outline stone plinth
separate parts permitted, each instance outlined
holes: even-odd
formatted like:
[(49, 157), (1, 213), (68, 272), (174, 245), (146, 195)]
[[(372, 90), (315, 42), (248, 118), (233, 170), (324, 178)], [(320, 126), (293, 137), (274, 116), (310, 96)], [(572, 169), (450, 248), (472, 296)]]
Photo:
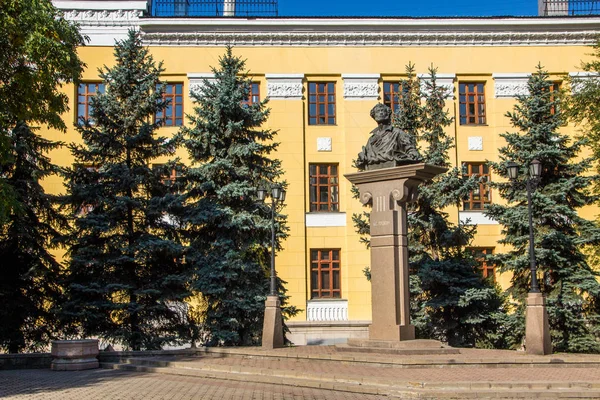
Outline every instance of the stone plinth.
[(448, 170), (440, 167), (420, 163), (389, 168), (378, 169), (345, 175), (348, 180), (358, 187), (362, 204), (372, 204), (372, 210), (370, 215), (372, 306), (372, 323), (369, 329), (369, 339), (385, 341), (415, 340), (415, 328), (410, 324), (409, 303), (409, 286), (406, 208), (407, 203), (417, 200), (417, 186)]
[(98, 339), (86, 339), (84, 340), (62, 340), (52, 341), (51, 354), (52, 356), (51, 369), (58, 371), (75, 371), (99, 368), (99, 362), (97, 357), (99, 353)]
[(548, 319), (546, 308), (545, 298), (542, 293), (529, 293), (527, 298), (526, 319), (526, 352), (529, 354), (541, 355), (552, 354), (552, 349), (551, 339)]
[(267, 296), (267, 299), (265, 303), (265, 308), (263, 328), (262, 339), (262, 349), (268, 349), (279, 348), (284, 346), (283, 334), (282, 317), (280, 303), (278, 296)]

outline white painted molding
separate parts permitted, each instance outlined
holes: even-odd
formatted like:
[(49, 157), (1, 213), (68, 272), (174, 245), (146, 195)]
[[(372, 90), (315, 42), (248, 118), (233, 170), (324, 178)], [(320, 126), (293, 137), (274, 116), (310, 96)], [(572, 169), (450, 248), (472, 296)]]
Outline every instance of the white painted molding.
[(460, 222), (464, 224), (475, 225), (498, 225), (499, 223), (491, 218), (487, 217), (483, 211), (459, 211), (459, 218)]
[(480, 136), (470, 136), (472, 137), (468, 137), (468, 150), (471, 151), (482, 151), (483, 149), (483, 138)]
[(348, 321), (348, 300), (333, 300), (311, 300), (307, 301), (307, 321)]
[(188, 73), (187, 75), (189, 82), (188, 84), (189, 88), (189, 95), (191, 96), (197, 93), (204, 85), (206, 80), (211, 80), (215, 79), (214, 73)]
[(494, 80), (495, 98), (514, 98), (520, 95), (528, 95), (529, 91), (526, 83), (531, 75), (530, 73), (494, 73), (492, 76)]
[(571, 79), (571, 91), (574, 95), (581, 91), (582, 87), (587, 81), (594, 80), (597, 85), (600, 85), (600, 74), (598, 73), (581, 71), (579, 72), (570, 72), (569, 75)]
[[(454, 92), (454, 82), (456, 78), (456, 74), (443, 74), (439, 73), (441, 74), (436, 74), (436, 81), (437, 85), (446, 89), (447, 99), (455, 99)], [(418, 74), (417, 77), (419, 78), (421, 91), (425, 93), (427, 92), (427, 87), (426, 82), (430, 81), (431, 75), (429, 74)]]
[(346, 213), (344, 212), (333, 213), (321, 212), (314, 212), (312, 213), (306, 213), (305, 217), (305, 221), (306, 227), (346, 227)]
[(271, 100), (301, 100), (302, 98), (304, 74), (266, 74), (265, 77), (267, 81), (267, 97)]
[(332, 151), (332, 138), (330, 137), (317, 137), (317, 151), (322, 152), (328, 152)]
[(342, 74), (342, 78), (344, 82), (344, 100), (378, 100), (379, 96), (379, 83), (380, 74)]
[(146, 10), (147, 6), (147, 1), (103, 1), (67, 0), (53, 0), (52, 2), (55, 7), (59, 9), (88, 10), (114, 10), (131, 9)]

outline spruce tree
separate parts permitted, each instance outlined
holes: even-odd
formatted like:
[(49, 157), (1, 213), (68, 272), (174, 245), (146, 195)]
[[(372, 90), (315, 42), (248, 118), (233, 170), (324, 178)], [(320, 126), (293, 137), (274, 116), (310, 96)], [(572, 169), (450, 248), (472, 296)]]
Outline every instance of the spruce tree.
[[(265, 300), (269, 290), (269, 252), (271, 233), (271, 221), (269, 208), (255, 200), (255, 193), (260, 186), (269, 189), (274, 185), (281, 184), (282, 171), (280, 161), (270, 157), (278, 146), (273, 140), (277, 132), (262, 127), (270, 114), (265, 101), (248, 105), (244, 103), (250, 93), (250, 80), (245, 72), (245, 61), (234, 55), (231, 47), (227, 47), (226, 52), (219, 60), (219, 68), (213, 68), (215, 79), (205, 80), (203, 85), (193, 96), (196, 103), (194, 113), (190, 118), (191, 126), (183, 130), (192, 165), (188, 174), (189, 181), (186, 216), (189, 244), (187, 260), (195, 272), (194, 289), (200, 292), (207, 305), (204, 324), (209, 334), (207, 345), (248, 345), (260, 343)], [(285, 217), (278, 209), (276, 218), (277, 242), (286, 236)], [(280, 294), (284, 290), (280, 281)]]
[[(583, 251), (585, 246), (598, 244), (600, 230), (593, 223), (579, 216), (577, 210), (594, 202), (595, 198), (589, 194), (590, 185), (599, 177), (586, 174), (592, 163), (589, 158), (580, 158), (580, 153), (587, 140), (583, 139), (573, 140), (559, 131), (564, 119), (560, 94), (551, 90), (553, 84), (544, 68), (539, 64), (536, 71), (528, 80), (529, 95), (518, 96), (514, 111), (506, 114), (516, 131), (502, 135), (508, 144), (500, 149), (500, 161), (492, 164), (496, 173), (507, 178), (507, 163), (512, 161), (520, 165), (520, 177), (528, 176), (528, 166), (535, 158), (542, 163), (543, 171), (532, 197), (532, 211), (534, 227), (534, 246), (541, 291), (546, 295), (553, 347), (555, 351), (572, 352), (600, 352), (599, 312), (600, 284)], [(504, 254), (498, 254), (494, 258), (501, 271), (512, 273), (511, 295), (523, 304), (530, 287), (529, 233), (527, 195), (525, 188), (512, 182), (495, 182), (494, 186), (501, 197), (507, 201), (507, 205), (493, 204), (486, 214), (502, 224), (504, 237), (500, 242), (510, 246), (511, 250)]]
[(0, 124), (0, 261), (0, 322), (0, 350), (11, 352), (43, 350), (55, 333), (55, 324), (50, 308), (56, 302), (59, 291), (57, 285), (58, 264), (50, 252), (65, 222), (54, 209), (54, 198), (46, 193), (40, 183), (45, 178), (61, 172), (48, 158), (46, 154), (62, 144), (41, 138), (37, 132), (38, 127), (47, 127), (63, 131), (67, 129), (60, 115), (68, 109), (68, 96), (59, 88), (79, 78), (82, 71), (82, 64), (77, 54), (77, 47), (84, 44), (84, 39), (79, 33), (76, 26), (65, 20), (51, 2), (34, 0), (6, 0), (0, 8)]
[(60, 296), (60, 288), (57, 283), (60, 272), (60, 265), (49, 250), (56, 246), (56, 241), (60, 236), (60, 231), (68, 227), (67, 221), (56, 209), (54, 196), (46, 194), (40, 183), (44, 178), (54, 174), (60, 174), (60, 169), (49, 160), (47, 153), (62, 144), (42, 138), (24, 123), (20, 123), (12, 131), (10, 137), (14, 147), (11, 155), (14, 161), (5, 171), (8, 184), (14, 188), (21, 210), (17, 212), (11, 212), (7, 221), (0, 230), (0, 257), (4, 269), (0, 283), (0, 290), (3, 306), (0, 311), (0, 317), (3, 322), (0, 326), (0, 347), (14, 353), (24, 350), (39, 351), (46, 346), (56, 333), (56, 320), (51, 308)]
[(65, 279), (66, 298), (62, 314), (80, 336), (96, 335), (134, 350), (159, 349), (165, 344), (178, 342), (187, 330), (183, 301), (190, 294), (177, 216), (181, 205), (181, 197), (163, 179), (168, 169), (175, 167), (174, 162), (162, 168), (152, 168), (151, 164), (160, 157), (172, 156), (178, 141), (177, 135), (166, 146), (167, 138), (155, 135), (161, 123), (154, 116), (168, 106), (161, 94), (165, 87), (160, 80), (162, 63), (157, 64), (142, 43), (138, 33), (130, 31), (126, 39), (117, 43), (114, 50), (115, 67), (99, 69), (99, 75), (106, 84), (106, 93), (94, 96), (89, 120), (81, 121), (78, 129), (83, 139), (83, 145), (71, 145), (76, 164), (68, 173), (66, 202), (74, 216), (74, 227), (67, 239), (68, 250), (68, 272)]

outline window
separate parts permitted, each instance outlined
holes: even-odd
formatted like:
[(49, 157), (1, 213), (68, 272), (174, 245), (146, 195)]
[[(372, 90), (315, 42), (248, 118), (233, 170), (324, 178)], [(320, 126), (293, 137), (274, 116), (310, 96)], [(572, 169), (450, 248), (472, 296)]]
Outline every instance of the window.
[(384, 92), (383, 99), (383, 103), (392, 109), (394, 115), (397, 113), (399, 105), (399, 101), (398, 97), (400, 96), (400, 87), (399, 83), (387, 82), (383, 83)]
[(161, 182), (165, 185), (169, 187), (173, 193), (181, 193), (183, 189), (182, 174), (181, 168), (179, 167), (168, 169), (165, 164), (153, 164), (153, 170), (157, 171), (162, 177)]
[(156, 122), (160, 123), (164, 126), (181, 126), (183, 123), (183, 83), (171, 83), (165, 85), (165, 90), (163, 94), (163, 99), (168, 101), (168, 103), (165, 109), (160, 111), (156, 115)]
[(470, 248), (476, 261), (477, 261), (482, 272), (484, 278), (491, 278), (495, 280), (495, 266), (487, 260), (487, 256), (494, 253), (494, 247), (477, 247), (475, 248)]
[(250, 92), (248, 98), (241, 103), (248, 106), (249, 106), (253, 104), (256, 104), (260, 102), (260, 94), (259, 87), (260, 87), (258, 82), (252, 82), (250, 85)]
[[(98, 184), (99, 180), (99, 176), (98, 174), (100, 169), (100, 165), (84, 164), (74, 164), (74, 170), (79, 171), (79, 175), (82, 182), (89, 185), (92, 184)], [(82, 203), (78, 209), (75, 214), (78, 217), (83, 217), (92, 212), (96, 205), (92, 203)]]
[(489, 167), (486, 163), (480, 163), (462, 162), (462, 174), (465, 179), (475, 175), (482, 178), (482, 180), (479, 184), (479, 188), (472, 191), (463, 200), (463, 210), (483, 210), (485, 205), (491, 203), (491, 190), (487, 183), (491, 181)]
[(460, 123), (462, 125), (477, 125), (486, 124), (485, 96), (484, 89), (484, 83), (478, 83), (471, 82), (467, 83), (459, 83), (459, 91)]
[[(90, 120), (90, 115), (93, 109), (90, 102), (91, 98), (99, 93), (102, 94), (105, 92), (105, 84), (100, 82), (90, 82), (86, 83), (80, 83), (78, 87), (78, 95), (77, 118), (77, 123), (81, 123), (86, 120)], [(91, 120), (90, 123), (94, 123)]]
[(310, 253), (311, 261), (311, 299), (320, 298), (341, 298), (340, 271), (340, 249), (311, 249)]
[[(560, 82), (553, 82), (550, 87), (551, 96), (550, 99), (551, 102), (558, 100), (557, 96), (554, 94), (560, 92)], [(558, 106), (554, 105), (551, 108), (551, 114), (553, 115), (557, 112), (557, 107)]]
[(338, 164), (309, 164), (310, 204), (310, 212), (335, 212), (339, 211), (339, 191)]
[(335, 97), (335, 83), (331, 82), (325, 82), (321, 83), (309, 83), (309, 125), (336, 125)]

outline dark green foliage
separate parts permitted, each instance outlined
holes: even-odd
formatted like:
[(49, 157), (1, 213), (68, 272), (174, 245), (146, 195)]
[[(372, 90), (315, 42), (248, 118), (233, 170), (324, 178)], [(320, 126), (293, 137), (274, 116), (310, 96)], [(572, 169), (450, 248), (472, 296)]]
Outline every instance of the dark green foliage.
[(55, 333), (56, 322), (50, 308), (60, 295), (57, 279), (60, 272), (60, 266), (48, 249), (56, 245), (56, 240), (60, 235), (59, 230), (64, 229), (68, 226), (67, 222), (58, 212), (54, 206), (55, 198), (45, 193), (40, 183), (44, 177), (60, 173), (59, 168), (52, 164), (46, 154), (62, 144), (41, 138), (27, 124), (18, 124), (9, 136), (14, 146), (10, 155), (13, 161), (4, 171), (8, 184), (14, 188), (17, 200), (21, 206), (19, 213), (12, 211), (0, 230), (0, 254), (2, 279), (0, 281), (0, 299), (3, 305), (0, 309), (0, 348), (13, 353), (25, 350), (34, 351), (43, 349)]
[(37, 126), (46, 126), (64, 131), (65, 127), (60, 114), (68, 109), (68, 96), (60, 91), (61, 85), (75, 81), (81, 74), (82, 66), (75, 48), (85, 43), (76, 27), (61, 17), (50, 1), (30, 0), (5, 0), (0, 2), (0, 115), (0, 260), (0, 300), (2, 307), (0, 314), (0, 349), (15, 352), (26, 350), (33, 351), (42, 350), (54, 333), (54, 326), (50, 308), (59, 294), (56, 279), (60, 267), (49, 252), (64, 222), (53, 208), (54, 198), (44, 193), (40, 180), (60, 172), (49, 160), (46, 154), (61, 144), (40, 138), (36, 133)]
[(172, 156), (179, 137), (172, 138), (167, 146), (167, 138), (154, 136), (159, 124), (151, 122), (155, 114), (167, 106), (161, 95), (162, 86), (159, 78), (162, 68), (142, 45), (139, 35), (131, 30), (126, 40), (117, 43), (114, 52), (116, 63), (114, 67), (100, 70), (100, 76), (107, 85), (106, 93), (95, 96), (92, 100), (93, 110), (90, 114), (94, 124), (84, 120), (78, 128), (85, 144), (71, 146), (76, 164), (68, 173), (66, 201), (74, 218), (74, 227), (67, 239), (68, 251), (68, 272), (65, 279), (66, 299), (61, 314), (78, 336), (97, 335), (105, 339), (121, 343), (131, 349), (159, 349), (162, 345), (183, 339), (188, 329), (186, 321), (186, 307), (182, 302), (190, 294), (177, 217), (181, 211), (181, 197), (161, 179), (176, 165), (172, 163), (163, 168), (152, 168), (150, 164), (160, 157)]
[[(193, 168), (188, 173), (189, 182), (185, 222), (190, 246), (186, 259), (195, 271), (194, 289), (200, 292), (207, 304), (204, 324), (209, 333), (208, 345), (248, 345), (260, 343), (265, 301), (269, 286), (269, 278), (271, 226), (270, 209), (264, 204), (260, 204), (253, 198), (258, 187), (270, 189), (283, 174), (279, 160), (269, 158), (278, 145), (273, 142), (276, 132), (261, 127), (270, 114), (265, 101), (248, 106), (241, 103), (248, 98), (251, 82), (244, 71), (245, 61), (233, 55), (232, 48), (228, 47), (224, 56), (219, 59), (219, 68), (213, 68), (215, 79), (205, 81), (201, 89), (192, 96), (196, 102), (194, 114), (189, 117), (192, 126), (183, 130)], [(285, 216), (278, 213), (276, 217), (277, 242), (286, 237)], [(279, 280), (279, 294), (285, 302), (283, 285)], [(293, 309), (284, 307), (284, 313), (294, 313)]]
[[(542, 176), (532, 197), (532, 205), (535, 236), (534, 244), (541, 290), (547, 297), (552, 340), (555, 351), (579, 352), (600, 352), (598, 301), (600, 297), (600, 285), (582, 250), (589, 245), (597, 245), (600, 231), (594, 223), (579, 217), (577, 210), (594, 202), (596, 198), (589, 193), (590, 186), (599, 177), (586, 174), (591, 165), (591, 160), (578, 158), (586, 139), (571, 140), (559, 131), (564, 121), (560, 94), (551, 91), (552, 83), (542, 65), (537, 65), (537, 71), (528, 80), (529, 96), (519, 96), (514, 111), (506, 114), (518, 132), (502, 134), (508, 144), (500, 149), (500, 162), (491, 164), (498, 175), (507, 177), (506, 165), (510, 160), (521, 165), (520, 176), (522, 181), (528, 174), (527, 166), (536, 158), (543, 164)], [(503, 224), (504, 238), (500, 241), (513, 249), (506, 254), (498, 254), (493, 258), (502, 271), (509, 271), (513, 273), (511, 295), (523, 303), (530, 286), (529, 239), (527, 195), (523, 184), (496, 182), (494, 186), (501, 197), (508, 201), (508, 205), (494, 204), (488, 210), (488, 215)]]

